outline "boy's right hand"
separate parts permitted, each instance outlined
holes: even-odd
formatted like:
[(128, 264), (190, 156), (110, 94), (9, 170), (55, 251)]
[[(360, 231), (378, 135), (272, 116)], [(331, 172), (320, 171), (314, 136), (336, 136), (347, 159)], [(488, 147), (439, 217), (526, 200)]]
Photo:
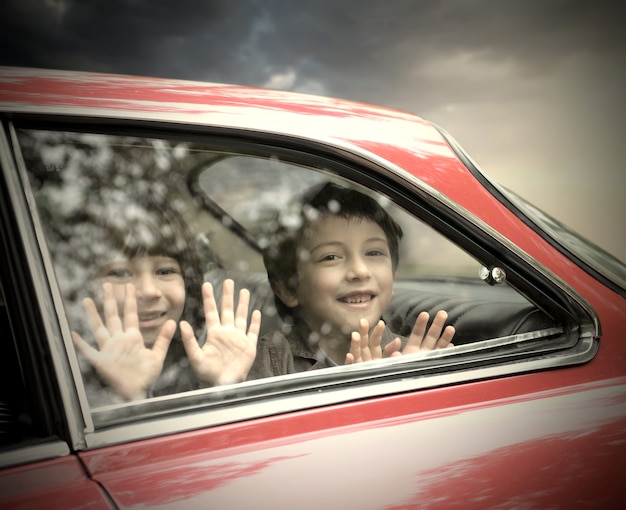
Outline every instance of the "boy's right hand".
[(359, 331), (352, 332), (350, 350), (346, 356), (345, 365), (366, 361), (374, 360), (401, 354), (399, 350), (401, 343), (400, 339), (396, 338), (382, 349), (381, 346), (382, 336), (385, 329), (385, 323), (380, 319), (370, 334), (369, 327), (369, 322), (365, 319), (360, 319)]
[(146, 398), (149, 390), (161, 373), (168, 348), (176, 329), (176, 322), (170, 319), (163, 326), (152, 348), (146, 348), (139, 326), (135, 289), (132, 284), (127, 284), (122, 319), (119, 314), (111, 283), (103, 283), (103, 321), (92, 298), (84, 298), (83, 304), (91, 330), (97, 345), (97, 349), (89, 344), (77, 333), (72, 330), (72, 339), (76, 348), (92, 365), (98, 373), (115, 393), (113, 400), (131, 401)]
[(452, 339), (455, 333), (454, 327), (450, 326), (444, 327), (447, 316), (446, 311), (438, 311), (430, 328), (426, 331), (429, 318), (428, 312), (421, 312), (418, 316), (404, 349), (400, 352), (401, 342), (400, 338), (396, 338), (381, 350), (381, 341), (385, 326), (384, 322), (380, 320), (370, 333), (369, 324), (367, 320), (361, 318), (359, 330), (352, 333), (350, 350), (346, 357), (345, 364), (351, 364), (359, 362), (373, 360), (421, 351), (453, 347)]

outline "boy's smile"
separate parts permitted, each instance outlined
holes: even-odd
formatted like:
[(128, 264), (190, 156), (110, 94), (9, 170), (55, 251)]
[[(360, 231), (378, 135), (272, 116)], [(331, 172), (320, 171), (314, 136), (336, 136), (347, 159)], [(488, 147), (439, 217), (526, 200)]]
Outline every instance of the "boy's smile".
[(368, 303), (374, 298), (373, 294), (369, 293), (360, 293), (356, 292), (358, 293), (353, 293), (347, 296), (339, 298), (339, 300), (348, 304), (356, 305), (361, 304)]
[(322, 216), (311, 228), (299, 247), (299, 259), (297, 264), (298, 284), (295, 294), (291, 299), (284, 300), (286, 305), (291, 307), (299, 305), (302, 316), (312, 330), (324, 336), (338, 336), (349, 339), (349, 334), (358, 329), (360, 319), (365, 318), (373, 326), (381, 317), (391, 298), (394, 275), (387, 238), (380, 226), (369, 220), (358, 218), (345, 218), (333, 216)]
[(164, 323), (163, 318), (167, 316), (167, 311), (142, 311), (138, 313), (138, 317), (140, 329), (142, 330), (159, 327)]

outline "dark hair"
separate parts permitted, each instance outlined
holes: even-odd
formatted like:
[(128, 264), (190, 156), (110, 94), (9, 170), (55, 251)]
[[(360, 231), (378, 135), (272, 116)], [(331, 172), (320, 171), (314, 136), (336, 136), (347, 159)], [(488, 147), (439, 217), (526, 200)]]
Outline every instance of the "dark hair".
[[(402, 229), (382, 206), (373, 198), (357, 190), (343, 187), (331, 182), (325, 182), (306, 191), (302, 196), (295, 200), (287, 210), (281, 212), (271, 226), (269, 235), (264, 242), (263, 259), (270, 284), (274, 290), (279, 283), (294, 292), (298, 285), (297, 262), (297, 252), (303, 238), (315, 222), (324, 216), (336, 216), (347, 219), (364, 219), (376, 223), (384, 232), (388, 241), (393, 269), (397, 268), (399, 261), (399, 244), (403, 234)], [(292, 314), (275, 294), (276, 309), (283, 318)]]

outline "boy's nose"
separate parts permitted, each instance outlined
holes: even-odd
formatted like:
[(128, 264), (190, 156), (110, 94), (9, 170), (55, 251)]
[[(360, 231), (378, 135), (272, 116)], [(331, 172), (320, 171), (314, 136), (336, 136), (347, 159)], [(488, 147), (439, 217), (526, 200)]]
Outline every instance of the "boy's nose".
[(354, 257), (356, 258), (352, 259), (348, 273), (348, 279), (364, 279), (368, 278), (371, 274), (368, 266), (363, 258), (359, 257)]
[(135, 279), (134, 286), (135, 284), (137, 298), (151, 298), (160, 296), (160, 291), (155, 279), (152, 274), (139, 274)]

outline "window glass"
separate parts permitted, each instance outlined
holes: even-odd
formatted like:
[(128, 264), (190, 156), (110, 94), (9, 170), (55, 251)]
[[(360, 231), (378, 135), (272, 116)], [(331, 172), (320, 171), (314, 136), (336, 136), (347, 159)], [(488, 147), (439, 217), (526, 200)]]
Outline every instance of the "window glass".
[[(274, 300), (262, 254), (274, 247), (275, 233), (299, 215), (292, 212), (302, 196), (329, 183), (356, 191), (373, 200), (404, 232), (398, 248), (399, 263), (391, 263), (389, 304), (381, 313), (389, 328), (399, 335), (408, 336), (419, 312), (428, 311), (432, 318), (440, 308), (449, 312), (449, 323), (458, 329), (453, 340), (456, 346), (538, 330), (551, 326), (546, 317), (508, 285), (488, 286), (479, 278), (481, 263), (426, 224), (373, 190), (364, 189), (326, 165), (296, 163), (282, 156), (280, 150), (213, 147), (206, 143), (95, 134), (24, 130), (19, 132), (26, 167), (70, 327), (79, 350), (80, 369), (92, 407), (189, 391), (211, 385), (198, 376), (197, 367), (192, 367), (181, 340), (181, 328), (177, 327), (162, 368), (150, 360), (132, 367), (135, 373), (154, 370), (155, 380), (137, 393), (120, 395), (106, 366), (121, 370), (123, 353), (110, 352), (120, 358), (118, 366), (102, 361), (102, 346), (115, 334), (135, 327), (148, 350), (158, 344), (165, 320), (188, 321), (201, 345), (207, 336), (200, 289), (203, 281), (213, 282), (219, 307), (224, 279), (232, 277), (238, 289), (246, 287), (251, 293), (251, 307), (262, 311), (260, 337), (278, 331), (285, 335), (298, 329), (292, 316), (285, 317), (283, 307), (295, 295), (288, 286), (283, 302)], [(336, 297), (339, 302), (355, 307), (388, 291), (368, 284), (358, 293)], [(380, 226), (365, 238), (362, 253), (367, 260), (394, 257), (378, 244)], [(131, 283), (137, 298), (136, 322), (126, 322), (127, 283)], [(329, 265), (352, 255), (348, 249), (323, 255), (319, 263)], [(364, 226), (344, 221), (339, 239), (344, 242)], [(318, 304), (312, 293), (297, 294), (297, 305), (303, 309), (308, 299), (313, 310)], [(326, 310), (319, 310), (306, 316), (309, 321), (319, 320), (322, 333), (328, 325), (319, 318)], [(328, 366), (338, 363), (330, 345), (324, 353)], [(307, 364), (287, 367), (287, 372), (306, 370)], [(315, 334), (309, 331), (308, 341), (315, 342)], [(540, 319), (527, 321), (537, 311)], [(307, 257), (316, 256), (312, 248)]]
[[(328, 174), (308, 168), (282, 162), (276, 158), (262, 158), (246, 156), (232, 156), (209, 165), (199, 174), (199, 183), (205, 196), (225, 209), (228, 214), (258, 238), (268, 227), (278, 211), (285, 209), (294, 198), (316, 185), (329, 180), (347, 185), (344, 181)], [(377, 199), (384, 204), (388, 211), (401, 226), (404, 232), (398, 276), (403, 277), (412, 277), (432, 275), (442, 275), (476, 277), (479, 273), (479, 266), (476, 260), (424, 223), (391, 204), (378, 194)], [(370, 192), (361, 188), (364, 193)]]

